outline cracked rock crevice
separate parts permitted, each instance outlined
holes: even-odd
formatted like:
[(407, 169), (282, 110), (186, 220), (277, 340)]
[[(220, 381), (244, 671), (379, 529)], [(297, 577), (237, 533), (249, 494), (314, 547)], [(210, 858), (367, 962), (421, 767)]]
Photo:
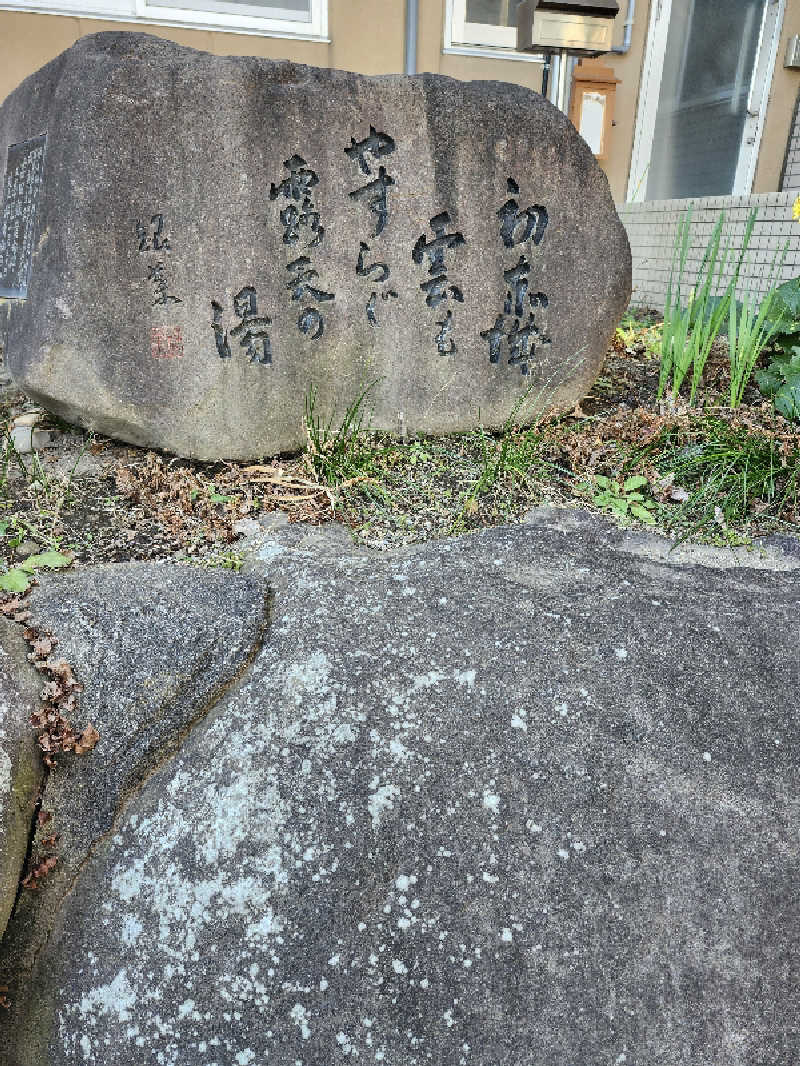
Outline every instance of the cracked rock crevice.
[[(59, 833), (59, 862), (35, 891), (19, 890), (5, 936), (0, 943), (0, 985), (8, 984), (11, 1007), (0, 1015), (0, 1030), (14, 1035), (10, 1045), (0, 1039), (0, 1065), (41, 1061), (29, 1053), (51, 1021), (31, 994), (65, 901), (75, 891), (84, 870), (110, 837), (128, 804), (145, 789), (151, 776), (179, 752), (186, 739), (245, 678), (267, 639), (274, 593), (261, 580), (224, 573), (211, 574), (173, 563), (111, 565), (62, 575), (36, 590), (30, 605), (34, 623), (59, 637), (59, 653), (71, 663), (84, 685), (80, 708), (81, 719), (96, 722), (101, 739), (89, 756), (62, 755), (39, 789), (40, 798), (28, 821), (27, 856), (35, 852), (38, 837)], [(36, 676), (23, 655), (16, 673)], [(38, 809), (46, 809), (52, 816), (45, 827), (38, 826)]]
[(32, 827), (44, 781), (45, 772), (29, 717), (38, 704), (38, 678), (27, 660), (28, 647), (17, 624), (0, 617), (0, 940), (16, 905), (20, 882), (29, 857), (32, 843)]

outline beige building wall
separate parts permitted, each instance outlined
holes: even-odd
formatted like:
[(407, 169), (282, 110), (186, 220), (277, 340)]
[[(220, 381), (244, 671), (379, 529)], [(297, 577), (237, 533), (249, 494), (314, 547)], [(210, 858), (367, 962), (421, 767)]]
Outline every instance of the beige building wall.
[[(281, 38), (52, 15), (0, 11), (0, 101), (23, 80), (86, 34), (117, 29), (150, 33), (190, 47), (222, 55), (251, 55), (356, 71), (365, 74), (398, 73), (404, 70), (405, 4), (400, 0), (329, 0), (329, 44)], [(443, 54), (445, 0), (419, 0), (417, 71), (445, 74), (463, 80), (500, 80), (541, 91), (543, 67), (541, 60), (505, 60), (476, 55)], [(615, 70), (626, 82), (618, 88), (618, 124), (613, 133), (613, 153), (606, 167), (616, 199), (623, 194), (630, 152), (635, 94), (631, 79), (639, 74), (643, 18), (634, 35), (634, 55), (616, 58)], [(624, 11), (618, 18), (617, 36), (621, 42)]]
[(248, 55), (274, 59), (289, 59), (307, 64), (355, 71), (366, 74), (401, 73), (404, 65), (404, 4), (398, 0), (331, 0), (329, 7), (329, 43), (225, 32), (184, 29), (149, 24), (120, 22), (56, 15), (44, 15), (0, 10), (0, 102), (4, 99), (19, 83), (85, 35), (114, 30), (145, 32), (194, 48), (221, 55)]
[[(85, 35), (115, 29), (147, 32), (191, 47), (223, 55), (251, 55), (356, 71), (365, 74), (398, 73), (404, 70), (405, 4), (400, 0), (329, 0), (329, 43), (223, 32), (196, 30), (53, 15), (0, 11), (0, 102), (26, 77)], [(461, 79), (497, 79), (541, 91), (543, 66), (541, 61), (502, 60), (478, 55), (443, 54), (445, 0), (419, 0), (418, 70), (444, 74)], [(615, 123), (608, 160), (603, 163), (615, 201), (623, 201), (626, 195), (651, 0), (637, 0), (631, 47), (626, 55), (611, 54), (603, 59), (620, 80), (616, 94)], [(788, 0), (756, 173), (753, 192), (777, 191), (791, 125), (794, 104), (800, 84), (800, 72), (783, 68), (783, 58), (790, 35), (800, 32), (800, 0)], [(621, 0), (615, 27), (615, 44), (621, 45), (628, 0)]]

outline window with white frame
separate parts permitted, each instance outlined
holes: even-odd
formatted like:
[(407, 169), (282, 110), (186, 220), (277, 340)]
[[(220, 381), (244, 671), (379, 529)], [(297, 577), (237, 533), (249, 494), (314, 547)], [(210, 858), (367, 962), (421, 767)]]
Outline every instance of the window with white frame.
[(627, 196), (629, 200), (677, 199), (718, 195), (746, 195), (751, 193), (786, 5), (785, 0), (660, 0), (651, 9)]
[(509, 58), (529, 59), (533, 57), (516, 52), (516, 30), (517, 8), (521, 0), (447, 0), (445, 34), (445, 49), (488, 49), (494, 51), (509, 51)]
[(132, 22), (154, 23), (166, 25), (318, 40), (327, 39), (327, 0), (0, 0), (0, 10), (16, 10)]

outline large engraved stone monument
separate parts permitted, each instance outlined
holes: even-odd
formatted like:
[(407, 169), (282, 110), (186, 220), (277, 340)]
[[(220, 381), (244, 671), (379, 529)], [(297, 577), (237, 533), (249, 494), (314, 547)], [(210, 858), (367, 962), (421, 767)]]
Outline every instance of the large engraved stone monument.
[(527, 392), (523, 416), (571, 407), (592, 383), (630, 292), (630, 251), (603, 173), (569, 121), (535, 92), (496, 82), (462, 83), (435, 75), (371, 77), (256, 59), (215, 57), (146, 35), (113, 32), (86, 37), (23, 83), (0, 108), (0, 153), (7, 154), (0, 246), (0, 320), (9, 371), (29, 394), (70, 421), (137, 443), (200, 458), (247, 458), (298, 447), (304, 442), (304, 400), (313, 383), (323, 411), (342, 410), (367, 384), (374, 427), (435, 433), (502, 424)]

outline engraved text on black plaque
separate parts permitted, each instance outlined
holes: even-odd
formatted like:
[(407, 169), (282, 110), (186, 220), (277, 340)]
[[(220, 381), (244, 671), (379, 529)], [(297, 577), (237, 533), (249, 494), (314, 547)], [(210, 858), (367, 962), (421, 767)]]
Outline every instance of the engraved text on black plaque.
[(36, 213), (43, 177), (46, 140), (47, 134), (9, 147), (5, 177), (2, 213), (0, 217), (0, 297), (15, 299), (26, 299), (34, 245)]

